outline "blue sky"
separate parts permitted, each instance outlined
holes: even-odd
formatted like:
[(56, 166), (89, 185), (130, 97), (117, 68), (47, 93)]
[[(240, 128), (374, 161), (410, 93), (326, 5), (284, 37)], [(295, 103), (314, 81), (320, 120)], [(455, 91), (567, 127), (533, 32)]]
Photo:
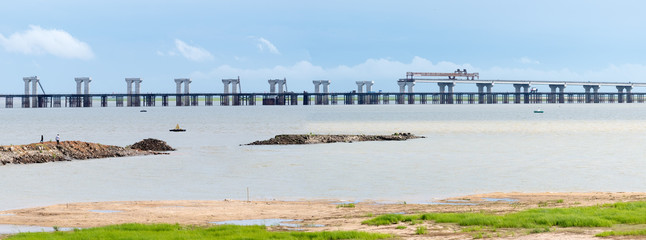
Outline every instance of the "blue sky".
[[(356, 88), (354, 81), (375, 80), (374, 90), (397, 91), (396, 80), (409, 71), (453, 72), (457, 67), (480, 73), (481, 79), (511, 79), (646, 82), (646, 34), (644, 30), (646, 2), (638, 1), (205, 1), (198, 0), (188, 1), (38, 1), (5, 1), (0, 9), (0, 93), (23, 93), (22, 77), (37, 75), (47, 93), (73, 93), (75, 89), (74, 77), (92, 76), (91, 93), (126, 92), (125, 77), (142, 77), (142, 92), (175, 92), (174, 78), (191, 77), (191, 92), (222, 92), (221, 79), (240, 77), (243, 92), (264, 92), (269, 90), (267, 79), (287, 78), (289, 91), (313, 91), (312, 80), (328, 79), (332, 81), (330, 91), (343, 92)], [(415, 91), (437, 91), (437, 85), (418, 84)], [(461, 86), (459, 90), (474, 91), (476, 86)]]

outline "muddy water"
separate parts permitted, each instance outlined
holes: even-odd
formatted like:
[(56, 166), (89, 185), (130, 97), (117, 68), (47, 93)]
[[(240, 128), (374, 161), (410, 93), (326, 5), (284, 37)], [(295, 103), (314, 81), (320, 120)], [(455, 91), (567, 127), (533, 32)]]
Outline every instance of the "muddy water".
[[(0, 145), (35, 143), (44, 135), (45, 140), (53, 140), (57, 133), (65, 140), (79, 140), (124, 146), (149, 137), (165, 140), (179, 150), (169, 155), (117, 158), (27, 165), (0, 165), (0, 210), (73, 202), (121, 200), (228, 199), (246, 199), (248, 187), (251, 199), (326, 199), (431, 202), (439, 198), (486, 192), (601, 191), (646, 191), (643, 184), (646, 180), (646, 104), (568, 104), (562, 105), (542, 105), (543, 114), (533, 114), (538, 105), (471, 105), (299, 106), (272, 107), (266, 106), (222, 107), (153, 107), (143, 114), (140, 108), (45, 109), (0, 109)], [(368, 142), (289, 146), (239, 146), (256, 140), (267, 139), (278, 133), (311, 133), (324, 134), (387, 134), (395, 132), (409, 132), (428, 137), (404, 142)], [(181, 133), (168, 132), (177, 124), (189, 131)]]

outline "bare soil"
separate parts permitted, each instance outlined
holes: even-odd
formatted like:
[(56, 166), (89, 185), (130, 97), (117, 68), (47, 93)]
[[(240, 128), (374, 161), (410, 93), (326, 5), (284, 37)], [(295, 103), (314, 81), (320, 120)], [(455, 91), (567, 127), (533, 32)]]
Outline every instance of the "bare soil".
[[(207, 226), (216, 221), (259, 219), (300, 219), (298, 228), (307, 231), (354, 230), (371, 232), (390, 233), (402, 239), (474, 239), (474, 233), (463, 231), (464, 227), (453, 224), (438, 224), (428, 221), (415, 225), (406, 223), (384, 226), (363, 226), (361, 222), (377, 215), (391, 213), (404, 213), (408, 214), (430, 212), (480, 212), (505, 213), (540, 207), (559, 207), (586, 206), (623, 201), (646, 201), (646, 193), (617, 193), (595, 192), (593, 193), (494, 193), (473, 195), (437, 201), (444, 204), (420, 204), (361, 202), (352, 207), (339, 207), (339, 201), (326, 200), (308, 201), (253, 201), (249, 202), (233, 200), (211, 201), (134, 201), (73, 203), (34, 208), (4, 211), (0, 211), (0, 224), (71, 227), (83, 228), (125, 223), (175, 223)], [(595, 239), (594, 234), (610, 229), (601, 228), (554, 228), (548, 233), (529, 234), (529, 229), (498, 229), (485, 237), (505, 239)], [(426, 234), (420, 235), (415, 234), (416, 227), (424, 226), (428, 229)], [(289, 227), (270, 227), (275, 230), (289, 230)], [(406, 226), (406, 229), (396, 229), (397, 226)], [(449, 205), (466, 203), (476, 205)], [(104, 212), (97, 212), (92, 210), (109, 210)]]

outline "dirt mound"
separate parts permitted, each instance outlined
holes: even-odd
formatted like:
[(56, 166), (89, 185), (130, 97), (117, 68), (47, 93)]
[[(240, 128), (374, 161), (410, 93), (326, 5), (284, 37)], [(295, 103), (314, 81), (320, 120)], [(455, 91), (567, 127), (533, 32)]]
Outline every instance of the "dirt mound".
[(266, 140), (256, 141), (247, 145), (278, 145), (301, 144), (309, 144), (328, 143), (345, 142), (349, 143), (363, 141), (400, 141), (418, 138), (425, 138), (422, 136), (416, 136), (410, 133), (397, 133), (390, 135), (328, 135), (306, 134), (289, 134), (277, 135), (273, 138)]
[(130, 146), (131, 149), (137, 149), (147, 151), (174, 151), (175, 149), (169, 146), (165, 141), (159, 140), (157, 139), (149, 138), (138, 142)]

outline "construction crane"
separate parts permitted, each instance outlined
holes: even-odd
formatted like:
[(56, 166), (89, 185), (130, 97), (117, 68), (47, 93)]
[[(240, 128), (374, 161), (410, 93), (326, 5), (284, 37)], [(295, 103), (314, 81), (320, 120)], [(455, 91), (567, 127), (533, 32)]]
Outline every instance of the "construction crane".
[(458, 69), (453, 73), (447, 73), (425, 72), (407, 72), (406, 76), (407, 76), (408, 79), (412, 79), (414, 77), (423, 77), (427, 76), (442, 77), (447, 77), (450, 79), (456, 79), (456, 77), (466, 77), (467, 80), (473, 80), (476, 78), (480, 79), (479, 78), (479, 73), (467, 73), (467, 72), (466, 68), (462, 70)]

